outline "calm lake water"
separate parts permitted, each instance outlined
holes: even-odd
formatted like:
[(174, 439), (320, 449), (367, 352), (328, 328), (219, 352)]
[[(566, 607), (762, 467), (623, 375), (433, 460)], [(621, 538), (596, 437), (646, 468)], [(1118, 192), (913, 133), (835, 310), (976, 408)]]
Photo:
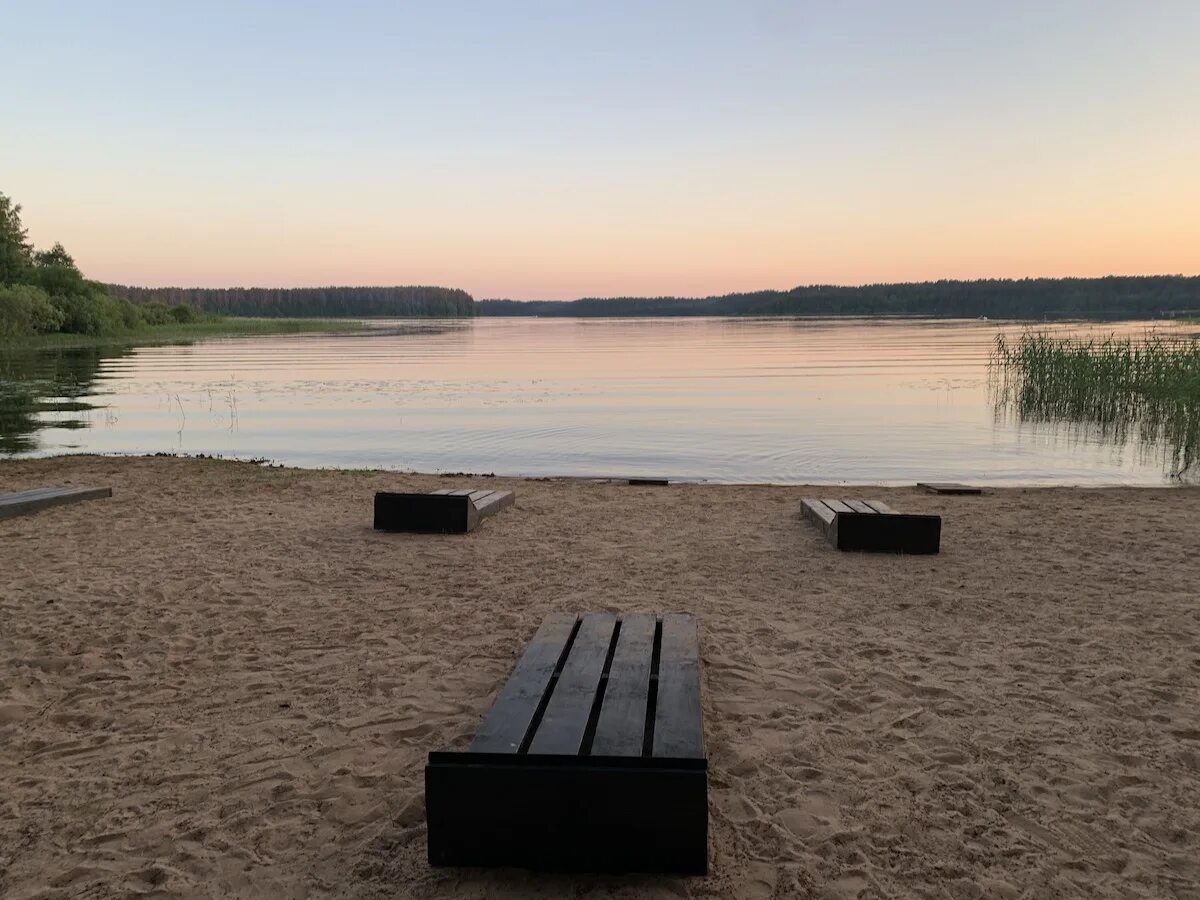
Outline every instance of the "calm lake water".
[[(368, 334), (261, 337), (121, 350), (0, 352), (0, 455), (180, 452), (267, 459), (294, 465), (533, 475), (650, 475), (731, 482), (910, 482), (928, 479), (985, 483), (1164, 483), (1174, 450), (1131, 429), (1116, 432), (1084, 422), (1031, 421), (997, 403), (987, 361), (997, 332), (1018, 336), (1026, 325), (980, 321), (732, 319), (482, 319), (453, 321), (372, 323)], [(1183, 333), (1184, 325), (1129, 323), (1037, 325), (1037, 329), (1065, 335)]]

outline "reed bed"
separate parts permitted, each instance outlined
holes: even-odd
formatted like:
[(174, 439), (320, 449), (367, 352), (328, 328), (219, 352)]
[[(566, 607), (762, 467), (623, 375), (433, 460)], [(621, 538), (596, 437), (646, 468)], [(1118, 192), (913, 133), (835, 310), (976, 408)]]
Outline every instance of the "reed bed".
[(1124, 443), (1134, 434), (1143, 445), (1161, 448), (1167, 473), (1175, 478), (1195, 474), (1200, 456), (1200, 339), (1150, 336), (1141, 341), (1111, 337), (1100, 340), (1063, 339), (1040, 333), (1026, 333), (1014, 341), (998, 335), (992, 362), (999, 386), (998, 409), (1013, 410), (1021, 421), (1074, 423), (1092, 426), (1102, 439)]

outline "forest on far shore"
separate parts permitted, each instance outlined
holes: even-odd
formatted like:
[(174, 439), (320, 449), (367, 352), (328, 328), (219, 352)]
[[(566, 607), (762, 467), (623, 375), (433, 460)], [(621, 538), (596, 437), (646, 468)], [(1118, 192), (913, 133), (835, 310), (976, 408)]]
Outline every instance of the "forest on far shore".
[(343, 318), (347, 317), (446, 318), (469, 317), (474, 315), (475, 300), (461, 289), (425, 286), (275, 288), (148, 288), (109, 284), (105, 286), (112, 295), (139, 304), (185, 304), (208, 313), (231, 316)]
[(1051, 278), (997, 279), (841, 286), (825, 285), (800, 286), (787, 291), (767, 290), (693, 299), (669, 297), (647, 298), (588, 298), (572, 301), (481, 300), (475, 303), (477, 316), (556, 316), (575, 317), (680, 316), (913, 316), (959, 318), (1005, 318), (1028, 319), (1081, 318), (1151, 318), (1200, 315), (1200, 276), (1165, 275), (1161, 276), (1113, 276), (1098, 278)]

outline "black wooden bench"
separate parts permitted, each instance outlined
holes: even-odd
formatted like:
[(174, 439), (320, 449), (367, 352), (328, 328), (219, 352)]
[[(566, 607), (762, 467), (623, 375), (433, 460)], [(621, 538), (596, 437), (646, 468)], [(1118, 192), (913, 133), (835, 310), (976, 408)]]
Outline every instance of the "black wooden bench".
[(822, 531), (834, 546), (841, 550), (925, 554), (937, 553), (940, 547), (941, 517), (936, 515), (918, 515), (898, 513), (882, 501), (868, 500), (803, 499), (802, 514)]
[(960, 483), (938, 482), (923, 482), (916, 485), (929, 493), (947, 495), (978, 495), (983, 493), (981, 488)]
[(472, 531), (481, 520), (514, 503), (514, 495), (512, 491), (464, 490), (443, 489), (430, 493), (402, 493), (380, 492), (374, 496), (374, 528), (378, 530), (436, 533), (459, 533)]
[(555, 614), (544, 621), (466, 751), (431, 752), (425, 774), (429, 862), (434, 865), (515, 866), (539, 870), (613, 872), (636, 871), (704, 874), (707, 870), (707, 765), (704, 750), (696, 624), (691, 615), (598, 615)]
[(32, 513), (55, 506), (112, 496), (112, 488), (41, 488), (0, 495), (0, 520)]

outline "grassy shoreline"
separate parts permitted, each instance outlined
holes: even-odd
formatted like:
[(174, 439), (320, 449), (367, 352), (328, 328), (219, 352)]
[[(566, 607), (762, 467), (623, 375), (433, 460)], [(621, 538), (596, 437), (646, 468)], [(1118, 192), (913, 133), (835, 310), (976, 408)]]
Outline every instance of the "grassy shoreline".
[(213, 321), (153, 326), (120, 333), (96, 335), (59, 333), (0, 337), (0, 351), (16, 349), (51, 349), (179, 343), (208, 338), (263, 335), (318, 333), (344, 333), (362, 330), (362, 326), (357, 321), (326, 319), (226, 317)]

